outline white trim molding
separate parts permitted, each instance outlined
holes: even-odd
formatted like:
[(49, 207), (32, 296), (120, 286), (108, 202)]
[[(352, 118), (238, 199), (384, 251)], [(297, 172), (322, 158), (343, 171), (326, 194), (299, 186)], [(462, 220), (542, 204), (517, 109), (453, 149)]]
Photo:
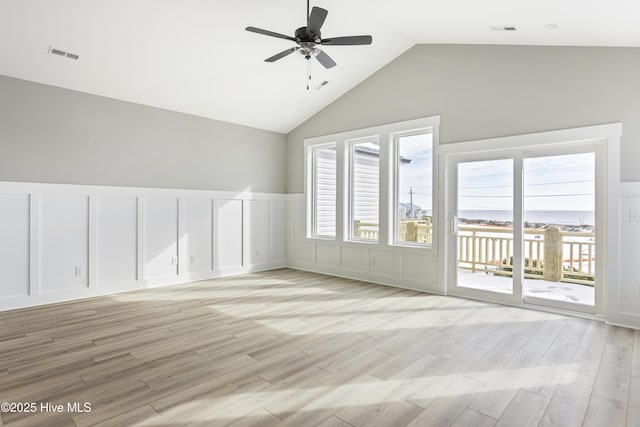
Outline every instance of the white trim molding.
[[(432, 200), (433, 244), (426, 246), (414, 245), (414, 249), (427, 250), (436, 250), (437, 241), (438, 203), (437, 190), (438, 171), (439, 132), (440, 116), (427, 117), (310, 138), (304, 139), (304, 184), (306, 199), (304, 216), (305, 220), (305, 237), (310, 241), (317, 241), (322, 244), (334, 241), (338, 244), (352, 243), (359, 245), (374, 245), (388, 249), (398, 246), (407, 247), (411, 245), (396, 244), (392, 238), (394, 216), (391, 211), (394, 203), (394, 167), (391, 161), (391, 153), (397, 136), (427, 131), (432, 134), (433, 164), (432, 179), (433, 191)], [(351, 148), (354, 143), (376, 141), (379, 145), (380, 160), (379, 165), (379, 237), (378, 241), (359, 240), (350, 236), (350, 220), (352, 208), (350, 199), (351, 185)], [(313, 147), (336, 146), (336, 239), (319, 238), (313, 237), (311, 230), (313, 216), (311, 168)]]
[[(393, 286), (436, 293), (440, 292), (438, 281), (437, 219), (438, 211), (437, 182), (439, 126), (440, 120), (439, 115), (323, 136), (304, 139), (304, 194), (288, 194), (287, 225), (287, 263), (289, 267)], [(392, 212), (394, 202), (394, 167), (391, 154), (396, 136), (428, 131), (432, 134), (433, 148), (433, 191), (432, 202), (434, 243), (430, 245), (412, 245), (396, 244), (392, 238), (395, 216)], [(350, 148), (354, 142), (378, 140), (380, 148), (378, 205), (379, 231), (378, 241), (350, 238), (349, 222), (351, 204), (349, 200)], [(311, 154), (313, 147), (336, 145), (336, 238), (313, 238), (311, 231), (312, 204), (310, 195), (312, 190), (311, 167)]]
[[(0, 255), (14, 254), (0, 257), (0, 282), (11, 284), (0, 289), (0, 311), (127, 291), (209, 279), (222, 276), (286, 267), (286, 194), (144, 188), (10, 182), (0, 182)], [(217, 208), (224, 200), (236, 203), (226, 216), (220, 216)], [(227, 247), (236, 248), (238, 258), (222, 257)], [(223, 235), (231, 237), (221, 241), (215, 237)], [(226, 234), (220, 231), (234, 230)]]
[(620, 187), (619, 216), (620, 236), (619, 255), (616, 259), (620, 274), (619, 279), (619, 285), (614, 293), (610, 295), (609, 306), (614, 311), (606, 319), (613, 324), (640, 329), (640, 278), (637, 272), (638, 260), (640, 256), (640, 224), (638, 215), (640, 214), (640, 182), (623, 182)]
[[(595, 291), (600, 292), (596, 297), (596, 314), (610, 323), (619, 323), (621, 310), (620, 299), (619, 252), (620, 241), (619, 224), (620, 148), (622, 129), (621, 123), (612, 123), (584, 127), (455, 143), (440, 145), (440, 177), (444, 201), (440, 206), (441, 218), (453, 219), (454, 215), (451, 200), (455, 192), (451, 186), (452, 179), (449, 164), (451, 159), (471, 157), (475, 159), (490, 158), (502, 154), (528, 151), (552, 149), (556, 154), (563, 151), (572, 152), (578, 147), (590, 145), (599, 147), (598, 156), (603, 160), (596, 165), (596, 182), (601, 184), (596, 189), (596, 211), (602, 214), (596, 220), (598, 229), (604, 232), (596, 232), (598, 251), (598, 259), (600, 267), (601, 287)], [(450, 282), (455, 262), (451, 260), (451, 248), (455, 243), (452, 239), (452, 230), (443, 231), (440, 236), (440, 243), (445, 249), (441, 265), (440, 280), (446, 293), (446, 285)], [(511, 300), (511, 305), (523, 305)]]

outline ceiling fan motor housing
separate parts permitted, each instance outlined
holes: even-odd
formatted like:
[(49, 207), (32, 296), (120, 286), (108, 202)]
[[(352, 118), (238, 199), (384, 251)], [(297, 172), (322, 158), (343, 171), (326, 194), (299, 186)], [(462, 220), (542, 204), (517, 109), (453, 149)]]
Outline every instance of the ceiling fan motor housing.
[(312, 33), (308, 31), (307, 27), (299, 27), (295, 32), (295, 37), (296, 41), (300, 42), (304, 42), (321, 43), (321, 34), (319, 30), (317, 33)]

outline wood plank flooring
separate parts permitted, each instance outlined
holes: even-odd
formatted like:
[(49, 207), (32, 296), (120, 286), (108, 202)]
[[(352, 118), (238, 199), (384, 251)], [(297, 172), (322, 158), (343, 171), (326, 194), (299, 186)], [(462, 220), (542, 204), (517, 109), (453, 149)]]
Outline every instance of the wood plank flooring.
[[(36, 412), (2, 412), (0, 426), (395, 426), (640, 426), (640, 332), (582, 319), (448, 297), (443, 297), (287, 269), (0, 313), (0, 402), (37, 403)], [(43, 402), (65, 407), (61, 412), (41, 411)], [(81, 412), (66, 405), (90, 403), (91, 412)]]

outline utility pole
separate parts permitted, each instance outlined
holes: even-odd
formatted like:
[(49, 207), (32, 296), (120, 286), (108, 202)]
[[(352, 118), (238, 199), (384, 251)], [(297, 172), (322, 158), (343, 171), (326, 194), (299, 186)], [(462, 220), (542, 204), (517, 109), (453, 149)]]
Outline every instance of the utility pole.
[(413, 195), (414, 193), (411, 186), (410, 189), (409, 193), (410, 197), (410, 217), (412, 220), (414, 215), (413, 210)]

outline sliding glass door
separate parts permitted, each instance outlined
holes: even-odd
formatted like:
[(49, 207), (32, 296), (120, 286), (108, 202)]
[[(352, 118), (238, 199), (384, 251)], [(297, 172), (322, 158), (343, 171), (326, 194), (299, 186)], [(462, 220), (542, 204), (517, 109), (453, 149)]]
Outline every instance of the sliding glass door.
[(525, 302), (589, 311), (595, 304), (596, 266), (597, 262), (596, 239), (596, 152), (550, 155), (532, 152), (523, 161), (524, 181), (523, 191), (524, 211), (524, 280), (523, 285)]
[(537, 150), (504, 150), (487, 153), (464, 153), (448, 156), (447, 165), (449, 195), (448, 286), (450, 293), (473, 298), (512, 304), (533, 304), (584, 312), (594, 312), (599, 294), (596, 227), (597, 205), (598, 147), (593, 144), (578, 147)]
[(457, 285), (464, 288), (481, 290), (494, 293), (513, 294), (512, 268), (513, 232), (513, 158), (476, 161), (464, 161), (457, 164), (457, 266)]

